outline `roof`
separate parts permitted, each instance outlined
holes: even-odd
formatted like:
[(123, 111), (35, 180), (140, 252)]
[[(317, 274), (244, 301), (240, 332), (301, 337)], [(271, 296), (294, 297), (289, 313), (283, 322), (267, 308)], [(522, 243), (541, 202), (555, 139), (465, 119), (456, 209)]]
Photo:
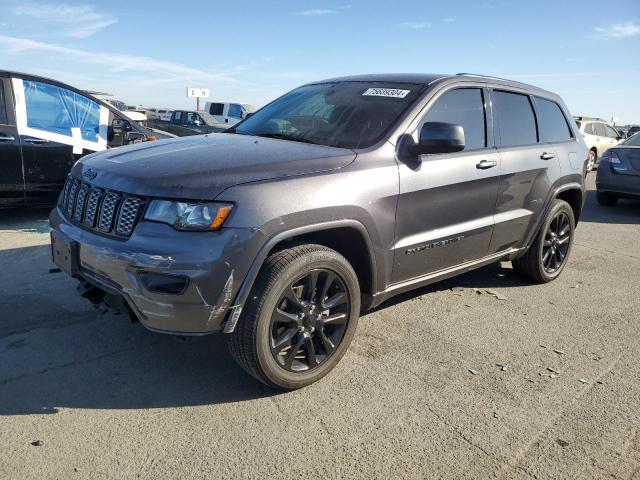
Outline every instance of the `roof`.
[(405, 73), (396, 73), (392, 74), (369, 74), (339, 77), (309, 83), (309, 85), (325, 83), (342, 82), (377, 82), (400, 83), (414, 83), (428, 85), (434, 84), (436, 82), (452, 82), (457, 80), (482, 81), (528, 90), (532, 93), (537, 93), (555, 96), (555, 94), (531, 85), (516, 81), (492, 76), (469, 73), (447, 74), (427, 74)]

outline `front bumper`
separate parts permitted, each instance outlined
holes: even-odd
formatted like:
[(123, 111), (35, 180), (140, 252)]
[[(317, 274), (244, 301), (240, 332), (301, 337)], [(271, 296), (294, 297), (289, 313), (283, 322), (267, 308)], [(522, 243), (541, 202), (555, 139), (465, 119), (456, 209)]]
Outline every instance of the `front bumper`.
[[(234, 308), (233, 302), (262, 240), (262, 233), (258, 230), (233, 228), (224, 228), (215, 232), (180, 232), (167, 225), (140, 220), (129, 239), (124, 240), (101, 235), (69, 222), (57, 207), (50, 214), (51, 227), (79, 244), (79, 277), (110, 294), (122, 296), (144, 326), (152, 330), (168, 333), (199, 335), (220, 331), (230, 309)], [(189, 281), (184, 293), (176, 295), (151, 292), (142, 284), (140, 273), (158, 273), (188, 277)]]

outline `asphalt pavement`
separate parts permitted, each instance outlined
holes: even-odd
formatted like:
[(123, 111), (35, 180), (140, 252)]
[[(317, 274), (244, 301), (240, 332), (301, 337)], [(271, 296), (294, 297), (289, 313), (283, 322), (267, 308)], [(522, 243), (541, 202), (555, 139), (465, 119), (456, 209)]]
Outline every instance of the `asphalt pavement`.
[(509, 263), (496, 264), (394, 299), (361, 319), (354, 343), (337, 368), (319, 383), (292, 393), (276, 393), (258, 384), (231, 361), (221, 336), (186, 339), (155, 334), (121, 316), (99, 312), (76, 293), (74, 281), (61, 273), (50, 273), (47, 211), (0, 211), (0, 479), (249, 478), (432, 478), (639, 479), (640, 471), (640, 202), (622, 201), (615, 208), (596, 205), (592, 174), (588, 179), (590, 191), (567, 268), (556, 282), (535, 286), (515, 276)]

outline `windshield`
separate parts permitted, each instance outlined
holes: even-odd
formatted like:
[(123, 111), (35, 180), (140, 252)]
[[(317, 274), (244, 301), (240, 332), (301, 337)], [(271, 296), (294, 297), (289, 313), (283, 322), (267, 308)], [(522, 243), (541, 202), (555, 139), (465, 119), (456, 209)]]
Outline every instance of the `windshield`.
[(636, 146), (634, 147), (640, 146), (640, 133), (635, 133), (637, 134), (632, 134), (632, 136), (628, 138), (623, 142), (619, 145), (630, 146)]
[(280, 98), (237, 125), (232, 132), (277, 138), (344, 148), (366, 148), (381, 140), (384, 135), (419, 96), (427, 86), (420, 84), (385, 82), (340, 82), (303, 86), (289, 93)]

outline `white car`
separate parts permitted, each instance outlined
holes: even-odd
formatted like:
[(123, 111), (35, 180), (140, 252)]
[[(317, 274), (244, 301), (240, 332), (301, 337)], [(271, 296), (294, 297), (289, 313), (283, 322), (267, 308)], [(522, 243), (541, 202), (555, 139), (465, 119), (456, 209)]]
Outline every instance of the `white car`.
[(226, 124), (230, 127), (245, 118), (256, 110), (252, 105), (245, 103), (206, 102), (204, 111), (215, 117), (218, 122)]
[(587, 171), (593, 170), (596, 166), (601, 155), (608, 149), (618, 144), (622, 138), (616, 129), (605, 120), (597, 118), (585, 117), (573, 117), (580, 131), (589, 150), (589, 160), (587, 166)]

